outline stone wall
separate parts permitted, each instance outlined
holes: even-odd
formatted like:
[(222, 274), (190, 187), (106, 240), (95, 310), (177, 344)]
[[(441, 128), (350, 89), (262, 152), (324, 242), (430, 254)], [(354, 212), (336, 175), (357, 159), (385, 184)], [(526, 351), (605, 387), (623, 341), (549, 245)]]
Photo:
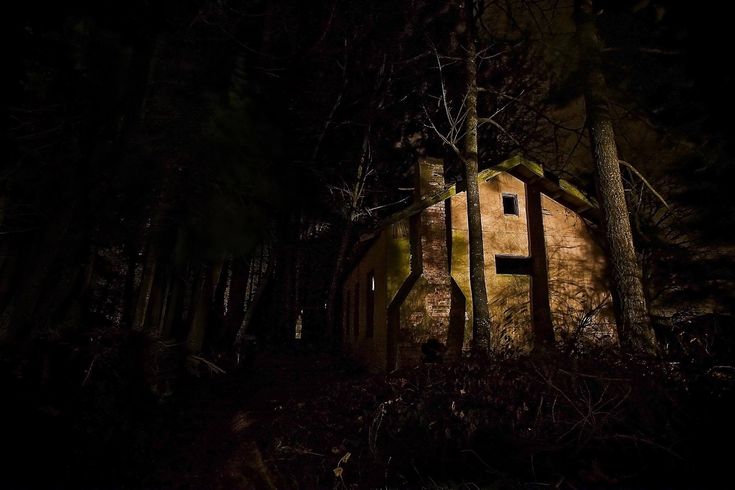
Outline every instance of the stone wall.
[[(400, 308), (398, 339), (398, 365), (414, 364), (421, 359), (421, 345), (433, 341), (443, 345), (447, 345), (451, 307), (451, 283), (449, 272), (447, 237), (447, 215), (445, 202), (441, 201), (422, 210), (418, 216), (411, 238), (415, 244), (414, 253), (418, 254), (420, 260), (414, 261), (413, 269), (419, 276)], [(443, 161), (435, 159), (424, 159), (419, 162), (419, 172), (416, 195), (418, 199), (432, 195), (443, 190), (445, 186), (443, 175)]]
[[(549, 277), (549, 292), (555, 336), (560, 340), (576, 334), (580, 327), (589, 334), (600, 338), (611, 339), (612, 330), (604, 253), (593, 237), (585, 221), (573, 211), (558, 203), (546, 195), (542, 195), (542, 208)], [(530, 296), (531, 276), (496, 274), (496, 255), (529, 256), (525, 183), (505, 172), (480, 185), (486, 282), (493, 324), (492, 341), (496, 349), (526, 350), (532, 346), (533, 336)], [(451, 224), (452, 232), (451, 274), (466, 297), (468, 318), (465, 330), (465, 348), (471, 338), (472, 311), (469, 278), (466, 201), (466, 195), (462, 193), (451, 197)], [(515, 194), (518, 200), (518, 215), (508, 215), (503, 213), (502, 194)]]
[[(422, 358), (421, 345), (433, 340), (450, 348), (445, 357), (455, 357), (470, 345), (472, 318), (471, 293), (469, 283), (466, 195), (462, 192), (427, 207), (411, 217), (403, 219), (384, 228), (346, 279), (343, 291), (344, 348), (373, 371), (419, 363)], [(556, 340), (564, 340), (584, 336), (595, 341), (614, 341), (604, 255), (584, 220), (572, 210), (541, 194), (541, 224), (537, 218), (535, 230), (542, 224), (547, 266), (551, 314)], [(494, 349), (503, 350), (529, 350), (534, 341), (531, 301), (531, 276), (527, 274), (497, 274), (496, 256), (529, 257), (529, 235), (526, 205), (526, 183), (508, 173), (501, 173), (480, 184), (480, 204), (482, 216), (486, 282), (493, 324), (492, 339)], [(420, 201), (445, 189), (440, 160), (425, 159), (420, 162), (416, 183), (416, 199)], [(369, 274), (373, 274), (375, 279), (373, 314), (374, 324), (372, 337), (367, 335), (366, 293), (370, 287)], [(513, 196), (517, 201), (517, 213), (504, 212), (503, 195)], [(538, 213), (538, 198), (534, 202)]]
[[(525, 184), (520, 180), (506, 173), (502, 173), (488, 181), (480, 183), (480, 206), (482, 214), (486, 285), (493, 327), (491, 338), (495, 349), (524, 349), (529, 346), (532, 337), (530, 299), (530, 277), (518, 275), (497, 275), (495, 260), (496, 255), (529, 256), (525, 196)], [(470, 344), (472, 319), (472, 303), (469, 279), (467, 211), (466, 193), (460, 193), (451, 198), (452, 257), (451, 274), (464, 294), (467, 302), (467, 322), (465, 330), (465, 348)], [(518, 215), (504, 215), (502, 197), (504, 193), (517, 196), (518, 205)]]
[[(386, 314), (388, 273), (386, 259), (388, 243), (387, 232), (383, 231), (375, 240), (369, 249), (347, 277), (343, 286), (343, 327), (342, 338), (343, 348), (371, 370), (377, 372), (386, 370), (387, 318)], [(369, 278), (374, 277), (374, 294), (372, 335), (369, 335), (367, 305), (367, 293), (373, 286)], [(359, 293), (359, 300), (355, 301), (355, 293)]]
[(399, 351), (399, 364), (414, 362), (421, 345), (432, 339), (446, 346), (449, 326), (451, 303), (451, 284), (449, 275), (445, 203), (440, 202), (422, 211), (419, 217), (418, 232), (419, 245), (418, 250), (422, 266), (420, 276), (400, 308), (400, 326), (398, 335)]
[(548, 260), (550, 300), (553, 321), (557, 338), (562, 341), (572, 336), (597, 342), (614, 342), (615, 338), (612, 306), (607, 279), (607, 266), (604, 251), (594, 238), (588, 226), (580, 216), (547, 196), (542, 195), (542, 205), (544, 216), (544, 228)]

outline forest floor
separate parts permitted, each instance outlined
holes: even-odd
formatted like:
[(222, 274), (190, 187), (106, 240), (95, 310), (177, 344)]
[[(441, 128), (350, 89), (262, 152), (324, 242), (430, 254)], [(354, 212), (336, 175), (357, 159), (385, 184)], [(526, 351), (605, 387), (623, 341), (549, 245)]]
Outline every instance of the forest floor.
[(27, 393), (17, 387), (2, 388), (14, 403), (3, 404), (0, 427), (6, 449), (10, 448), (0, 473), (0, 489), (53, 488), (137, 489), (280, 488), (282, 484), (262, 455), (263, 447), (274, 447), (268, 433), (277, 419), (316, 395), (325, 385), (354, 376), (358, 379), (365, 376), (349, 369), (342, 360), (328, 354), (296, 351), (283, 354), (260, 353), (252, 365), (233, 374), (198, 378), (190, 376), (181, 382), (172, 396), (158, 403), (140, 399), (144, 395), (133, 390), (122, 400), (116, 400), (106, 391), (93, 393), (94, 401), (84, 400), (85, 406), (75, 410), (77, 404), (47, 403), (36, 394)]
[(76, 402), (59, 403), (74, 396), (40, 398), (12, 386), (4, 390), (16, 403), (3, 405), (0, 421), (4, 441), (6, 470), (0, 473), (0, 489), (112, 489), (429, 488), (716, 488), (716, 480), (727, 473), (730, 451), (717, 447), (733, 442), (733, 375), (718, 373), (697, 377), (695, 382), (639, 372), (630, 377), (631, 368), (606, 366), (596, 373), (591, 364), (560, 367), (531, 360), (509, 361), (490, 364), (426, 365), (386, 375), (370, 375), (340, 358), (323, 353), (297, 349), (283, 354), (260, 352), (250, 367), (231, 374), (183, 378), (172, 395), (161, 402), (148, 399), (140, 392), (118, 384), (95, 390), (93, 381), (79, 391)]
[[(172, 401), (178, 407), (180, 420), (168, 420), (171, 430), (164, 429), (157, 454), (153, 458), (157, 463), (143, 485), (155, 488), (217, 488), (221, 489), (270, 488), (283, 488), (271, 450), (284, 451), (279, 432), (278, 421), (284, 417), (291, 419), (292, 410), (319, 396), (325, 387), (348, 378), (363, 379), (365, 375), (349, 369), (342, 360), (325, 353), (297, 352), (285, 354), (263, 354), (245, 371), (232, 376), (200, 382), (206, 385), (206, 395), (197, 381), (186, 388), (186, 392), (178, 396), (184, 402)], [(327, 484), (328, 489), (332, 486), (333, 477)], [(299, 454), (309, 456), (309, 450)]]

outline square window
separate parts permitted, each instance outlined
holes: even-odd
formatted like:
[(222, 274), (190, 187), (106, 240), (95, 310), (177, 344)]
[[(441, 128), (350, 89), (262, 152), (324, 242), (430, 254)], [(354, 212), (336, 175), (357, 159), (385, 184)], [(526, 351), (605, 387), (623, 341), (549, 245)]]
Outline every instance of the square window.
[(503, 210), (505, 215), (514, 215), (518, 216), (519, 214), (518, 198), (516, 194), (511, 194), (503, 193), (502, 198)]
[(509, 275), (531, 275), (531, 261), (530, 257), (496, 255), (496, 274)]

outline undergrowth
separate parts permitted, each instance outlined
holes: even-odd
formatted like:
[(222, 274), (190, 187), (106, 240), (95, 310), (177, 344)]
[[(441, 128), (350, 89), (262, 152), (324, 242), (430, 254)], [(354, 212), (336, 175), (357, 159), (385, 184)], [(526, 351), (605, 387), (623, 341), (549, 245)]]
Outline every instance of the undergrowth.
[(551, 354), (503, 359), (467, 360), (450, 364), (427, 364), (381, 376), (354, 377), (326, 388), (306, 402), (282, 411), (265, 430), (272, 440), (265, 452), (266, 460), (279, 475), (282, 487), (309, 488), (698, 488), (712, 486), (727, 473), (726, 453), (718, 445), (731, 442), (733, 433), (730, 414), (733, 391), (733, 373), (707, 370), (685, 372), (678, 364), (639, 360), (608, 352), (590, 352), (572, 359)]

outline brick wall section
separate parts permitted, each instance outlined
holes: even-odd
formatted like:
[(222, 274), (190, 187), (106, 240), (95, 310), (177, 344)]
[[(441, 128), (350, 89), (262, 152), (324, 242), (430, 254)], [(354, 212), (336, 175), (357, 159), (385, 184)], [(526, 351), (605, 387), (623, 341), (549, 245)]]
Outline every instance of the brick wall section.
[[(420, 241), (419, 251), (421, 255), (422, 273), (401, 308), (401, 318), (399, 336), (399, 366), (411, 365), (420, 361), (420, 345), (434, 338), (443, 344), (447, 344), (447, 339), (451, 306), (451, 285), (449, 273), (449, 260), (447, 242), (447, 216), (444, 201), (423, 209), (419, 217), (418, 237), (411, 237)], [(441, 160), (426, 159), (419, 161), (419, 172), (417, 190), (417, 197), (430, 195), (444, 189), (443, 166)]]
[[(439, 202), (385, 229), (344, 281), (345, 349), (374, 372), (398, 366), (409, 366), (422, 362), (421, 345), (432, 338), (447, 345), (450, 319), (453, 323), (451, 349), (444, 357), (458, 357), (461, 346), (468, 347), (471, 336), (471, 296), (469, 288), (466, 195), (462, 191), (449, 199), (449, 212), (445, 202)], [(609, 300), (604, 255), (593, 239), (583, 219), (573, 211), (545, 195), (541, 195), (542, 221), (547, 263), (551, 313), (557, 342), (581, 335), (583, 341), (599, 342), (614, 341), (612, 317), (605, 307), (595, 310)], [(496, 274), (495, 255), (529, 256), (529, 242), (526, 211), (526, 189), (524, 181), (505, 173), (480, 184), (480, 192), (487, 287), (492, 310), (494, 347), (499, 349), (526, 350), (532, 345), (530, 294), (530, 276)], [(416, 177), (416, 200), (434, 195), (445, 188), (442, 161), (438, 159), (421, 159)], [(365, 294), (370, 272), (375, 275), (374, 337), (365, 336), (367, 318)], [(502, 200), (503, 193), (515, 194), (518, 199), (518, 215), (505, 215)], [(358, 312), (354, 312), (354, 291), (359, 289), (361, 296)], [(354, 317), (360, 322), (359, 336), (354, 335)], [(452, 306), (452, 288), (456, 302)], [(451, 250), (446, 242), (451, 237)]]
[(420, 199), (421, 197), (430, 196), (442, 191), (445, 189), (445, 183), (443, 165), (443, 160), (434, 158), (421, 158), (418, 163), (418, 182), (416, 183), (415, 196)]
[(446, 239), (446, 207), (442, 201), (424, 210), (421, 215), (420, 231), (421, 251), (423, 267), (421, 284), (425, 279), (423, 308), (425, 315), (421, 334), (417, 341), (424, 342), (431, 338), (435, 338), (441, 342), (446, 344), (451, 304), (451, 293), (448, 260), (448, 251)]

